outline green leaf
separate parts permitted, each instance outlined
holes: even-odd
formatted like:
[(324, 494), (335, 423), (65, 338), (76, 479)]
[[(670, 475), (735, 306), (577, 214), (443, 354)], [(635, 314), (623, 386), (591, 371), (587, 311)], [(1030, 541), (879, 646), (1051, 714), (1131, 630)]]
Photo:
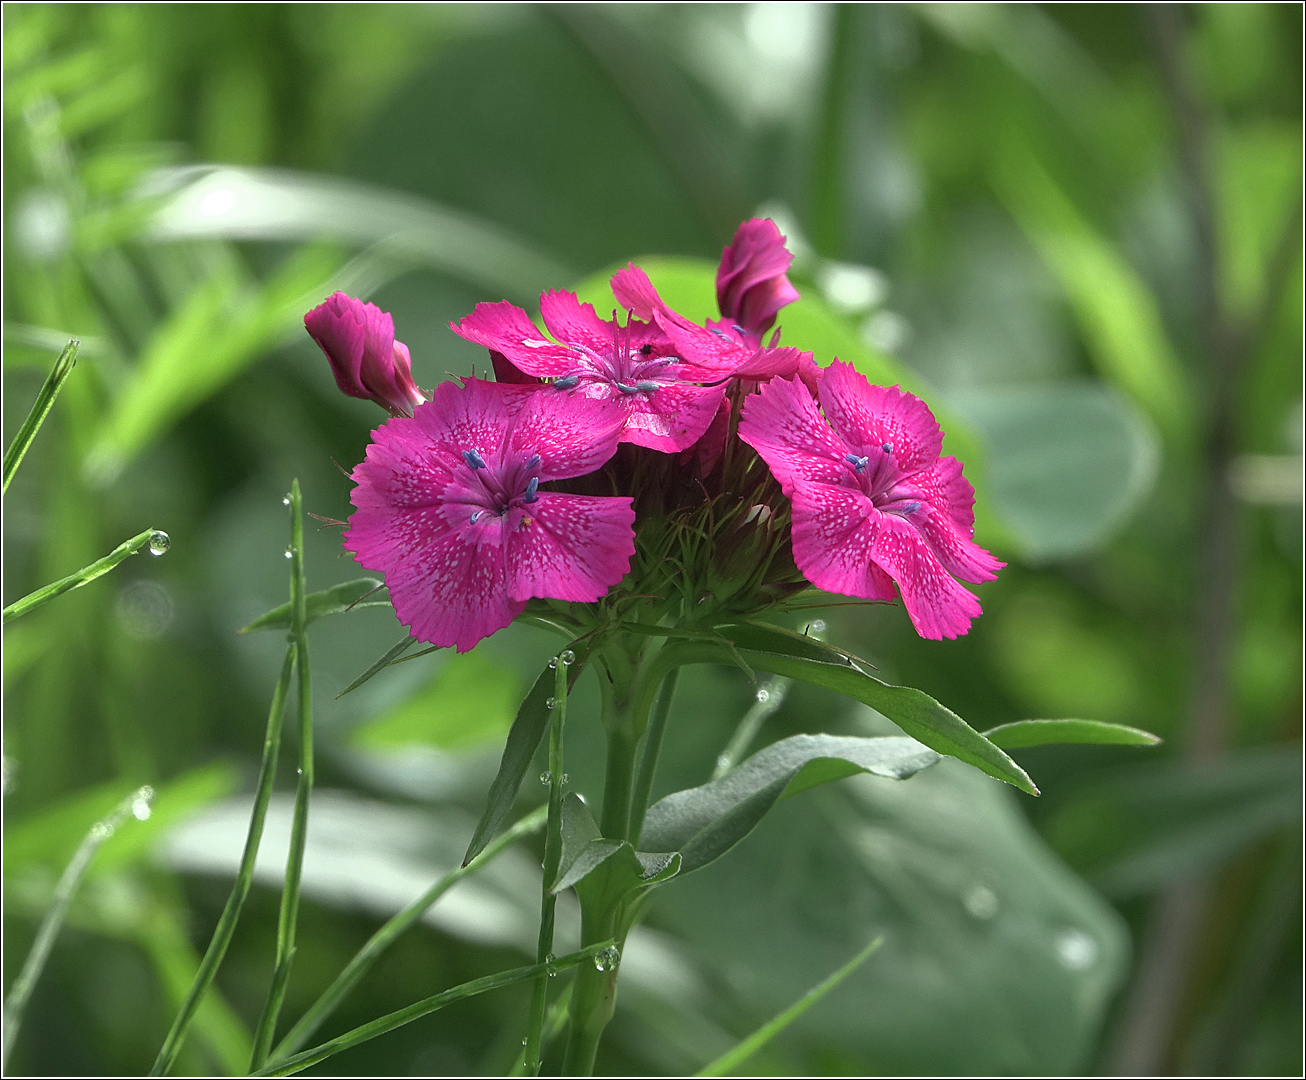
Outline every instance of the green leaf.
[(681, 873), (689, 873), (715, 860), (748, 835), (779, 799), (830, 781), (863, 772), (902, 780), (939, 761), (939, 756), (913, 739), (898, 737), (845, 737), (825, 735), (800, 735), (784, 739), (756, 753), (721, 778), (695, 788), (673, 793), (650, 807), (644, 823), (641, 842), (650, 849), (682, 852)]
[(801, 998), (736, 1046), (707, 1065), (694, 1075), (701, 1077), (715, 1077), (725, 1075), (748, 1059), (857, 969), (883, 943), (883, 937), (877, 937), (847, 963), (809, 991)]
[(1159, 744), (1162, 740), (1157, 736), (1144, 730), (1120, 724), (1089, 720), (1066, 719), (1062, 720), (1027, 720), (1004, 724), (984, 732), (985, 737), (1003, 750), (1053, 744), (1102, 744), (1148, 746)]
[(450, 654), (423, 688), (391, 709), (355, 728), (350, 737), (355, 745), (373, 750), (424, 744), (447, 750), (456, 750), (501, 739), (512, 723), (521, 694), (516, 670), (489, 657), (483, 650), (474, 650), (465, 654)]
[(75, 338), (67, 342), (41, 388), (34, 403), (18, 432), (4, 454), (3, 463), (3, 491), (7, 492), (12, 478), (75, 365), (80, 342)]
[(547, 887), (550, 894), (555, 894), (582, 881), (602, 866), (608, 864), (602, 890), (606, 893), (619, 894), (662, 882), (675, 875), (680, 869), (680, 855), (675, 852), (636, 852), (628, 841), (601, 837), (599, 827), (581, 800), (573, 793), (569, 793), (563, 803), (562, 826), (562, 852), (557, 879)]
[[(306, 622), (311, 622), (325, 616), (368, 607), (390, 606), (389, 599), (366, 602), (365, 598), (374, 593), (385, 584), (380, 578), (363, 577), (306, 596)], [(274, 629), (289, 630), (291, 626), (291, 604), (287, 602), (257, 618), (236, 632), (241, 634)]]
[(355, 690), (368, 681), (386, 667), (397, 662), (399, 657), (416, 643), (417, 639), (410, 636), (405, 636), (385, 653), (364, 672), (337, 695), (337, 699)]
[(920, 690), (888, 684), (866, 673), (867, 662), (817, 640), (763, 623), (725, 624), (716, 628), (728, 639), (735, 642), (747, 662), (755, 668), (832, 689), (879, 711), (913, 738), (940, 753), (953, 756), (1028, 793), (1038, 795), (1038, 790), (1025, 772), (1012, 759), (945, 706)]
[[(486, 807), (474, 833), (463, 861), (465, 866), (500, 832), (510, 813), (522, 780), (530, 769), (533, 758), (548, 727), (550, 716), (548, 701), (555, 695), (555, 670), (546, 665), (521, 704), (508, 735), (499, 769), (488, 794)], [(576, 657), (568, 672), (569, 692), (584, 668), (591, 646), (590, 639), (573, 642), (569, 647)]]

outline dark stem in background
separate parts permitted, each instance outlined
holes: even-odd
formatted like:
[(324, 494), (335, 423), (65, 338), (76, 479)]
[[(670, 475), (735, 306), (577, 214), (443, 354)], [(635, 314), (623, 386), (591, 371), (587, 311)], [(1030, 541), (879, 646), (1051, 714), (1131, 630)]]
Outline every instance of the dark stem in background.
[(811, 201), (812, 240), (821, 254), (836, 259), (844, 256), (844, 146), (853, 35), (854, 5), (847, 3), (835, 4), (835, 15), (831, 33), (827, 80), (816, 148)]
[[(1194, 766), (1221, 758), (1228, 744), (1230, 658), (1236, 619), (1236, 594), (1240, 560), (1240, 504), (1228, 481), (1236, 447), (1237, 382), (1270, 323), (1293, 263), (1300, 225), (1299, 209), (1267, 269), (1266, 292), (1257, 326), (1237, 327), (1222, 299), (1219, 279), (1220, 255), (1214, 203), (1209, 183), (1211, 119), (1183, 62), (1184, 11), (1180, 6), (1149, 5), (1144, 11), (1176, 128), (1186, 199), (1197, 250), (1197, 285), (1204, 387), (1197, 453), (1197, 554), (1190, 710), (1183, 753)], [(1193, 997), (1198, 955), (1208, 926), (1213, 883), (1209, 875), (1171, 883), (1155, 900), (1141, 956), (1109, 1058), (1107, 1071), (1115, 1075), (1157, 1075), (1172, 1063), (1185, 1009)]]

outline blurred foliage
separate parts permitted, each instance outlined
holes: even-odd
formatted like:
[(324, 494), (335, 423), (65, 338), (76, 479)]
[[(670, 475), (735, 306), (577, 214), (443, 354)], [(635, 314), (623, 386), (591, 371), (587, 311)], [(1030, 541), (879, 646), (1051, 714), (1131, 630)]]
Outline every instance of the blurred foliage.
[[(885, 678), (922, 687), (982, 729), (1025, 717), (1076, 716), (1133, 724), (1167, 736), (1158, 750), (1085, 747), (1016, 751), (1046, 793), (1037, 804), (951, 762), (901, 784), (865, 776), (784, 804), (747, 842), (692, 880), (663, 890), (630, 945), (601, 1072), (684, 1073), (712, 1060), (883, 932), (883, 949), (749, 1063), (763, 1073), (1071, 1073), (1107, 1069), (1140, 1000), (1121, 992), (1143, 964), (1153, 898), (1195, 873), (1213, 882), (1156, 1066), (1162, 1071), (1301, 1074), (1301, 10), (1293, 5), (1215, 4), (1172, 9), (1196, 114), (1174, 95), (1155, 12), (1122, 5), (7, 5), (4, 10), (4, 425), (11, 438), (66, 339), (82, 339), (81, 361), (5, 497), (5, 602), (90, 562), (149, 524), (171, 533), (167, 557), (134, 560), (5, 631), (5, 987), (13, 981), (62, 864), (92, 821), (141, 782), (160, 789), (155, 818), (104, 845), (32, 1001), (13, 1065), (23, 1074), (137, 1074), (153, 1057), (224, 901), (242, 832), (280, 636), (234, 633), (285, 598), (283, 491), (297, 475), (316, 514), (347, 517), (349, 486), (332, 465), (359, 461), (377, 414), (340, 394), (298, 319), (334, 287), (365, 293), (393, 314), (423, 386), (486, 361), (445, 327), (479, 301), (568, 286), (643, 255), (665, 294), (695, 316), (710, 302), (703, 273), (743, 216), (773, 214), (791, 239), (803, 301), (783, 320), (785, 339), (921, 392), (977, 481), (981, 537), (1011, 565), (981, 591), (986, 615), (958, 642), (920, 642), (897, 607), (832, 608), (830, 639), (872, 658)], [(513, 627), (465, 657), (415, 659), (334, 700), (401, 632), (391, 612), (373, 608), (313, 625), (321, 760), (298, 958), (285, 1009), (297, 1016), (384, 918), (457, 862), (479, 809), (513, 705), (551, 648), (539, 632)], [(538, 851), (455, 888), (342, 1006), (328, 1035), (459, 981), (509, 966), (533, 948)], [(331, 1072), (389, 1075), (503, 1073), (519, 1050), (526, 996), (508, 991), (454, 1007), (332, 1061)], [(263, 874), (180, 1070), (239, 1072), (270, 975), (279, 841), (274, 803)], [(1212, 418), (1232, 416), (1217, 469), (1237, 544), (1223, 565), (1235, 590), (1221, 629), (1230, 682), (1221, 753), (1197, 763), (1188, 751), (1209, 568), (1201, 562)], [(682, 681), (655, 796), (704, 781), (753, 692), (738, 671), (695, 669)], [(763, 736), (886, 731), (883, 719), (804, 686), (769, 720)], [(573, 788), (598, 795), (603, 753), (591, 686), (581, 682), (568, 741)], [(305, 545), (311, 589), (358, 576), (328, 528)], [(1228, 386), (1211, 376), (1211, 310), (1227, 315), (1245, 359)], [(1183, 126), (1197, 117), (1211, 234), (1194, 214)]]

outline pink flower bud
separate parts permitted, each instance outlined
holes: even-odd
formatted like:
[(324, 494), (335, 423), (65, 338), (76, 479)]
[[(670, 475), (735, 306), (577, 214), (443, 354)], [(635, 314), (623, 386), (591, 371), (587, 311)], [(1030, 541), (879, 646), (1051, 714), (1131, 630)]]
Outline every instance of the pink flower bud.
[(374, 401), (393, 415), (410, 416), (416, 406), (426, 400), (412, 379), (410, 354), (406, 346), (394, 339), (393, 317), (373, 304), (364, 302), (338, 291), (304, 316), (306, 329), (327, 356), (340, 390), (347, 395)]
[(785, 238), (772, 220), (754, 218), (741, 224), (732, 242), (723, 252), (716, 279), (718, 306), (724, 320), (738, 324), (744, 332), (758, 337), (773, 325), (780, 309), (800, 297), (785, 274), (794, 258), (785, 245)]

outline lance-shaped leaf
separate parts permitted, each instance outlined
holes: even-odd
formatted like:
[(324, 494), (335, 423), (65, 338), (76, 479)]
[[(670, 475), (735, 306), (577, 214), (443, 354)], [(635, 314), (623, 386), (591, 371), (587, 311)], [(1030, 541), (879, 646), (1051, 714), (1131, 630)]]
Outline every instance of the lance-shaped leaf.
[[(384, 584), (379, 578), (363, 577), (309, 595), (306, 599), (306, 622), (311, 622), (322, 617), (355, 609), (390, 605), (389, 599), (367, 600), (368, 596), (378, 591)], [(265, 613), (237, 631), (241, 634), (259, 631), (276, 629), (289, 630), (291, 626), (291, 603), (286, 603)]]
[[(555, 669), (547, 665), (538, 677), (522, 703), (508, 735), (499, 769), (489, 791), (486, 807), (476, 829), (463, 861), (465, 866), (501, 831), (510, 813), (522, 780), (530, 768), (534, 756), (547, 729), (550, 717), (549, 703), (555, 692)], [(589, 640), (573, 642), (569, 649), (575, 656), (568, 673), (568, 692), (573, 687), (587, 660), (591, 645)]]
[(602, 865), (613, 859), (613, 865), (608, 867), (609, 875), (614, 877), (613, 884), (625, 884), (627, 891), (663, 881), (679, 871), (679, 857), (677, 852), (636, 852), (628, 841), (602, 837), (598, 826), (581, 800), (574, 794), (568, 794), (563, 802), (562, 825), (562, 851), (557, 878), (549, 887), (549, 892), (555, 894), (583, 880)]
[(1100, 744), (1146, 746), (1157, 745), (1162, 741), (1160, 737), (1144, 730), (1124, 725), (1091, 720), (1064, 719), (1060, 720), (1025, 720), (1001, 725), (983, 733), (995, 745), (1005, 749), (1011, 749), (1056, 744)]
[(704, 785), (671, 794), (649, 808), (642, 833), (642, 844), (653, 849), (680, 851), (683, 857), (680, 873), (689, 873), (713, 861), (747, 836), (779, 799), (830, 781), (863, 772), (902, 780), (939, 761), (939, 755), (913, 739), (901, 737), (844, 737), (825, 735), (799, 735), (776, 742), (743, 761), (736, 769)]
[[(755, 668), (832, 689), (877, 710), (913, 738), (940, 753), (953, 756), (1028, 793), (1038, 795), (1038, 790), (1023, 769), (999, 748), (945, 706), (918, 689), (887, 684), (867, 672), (867, 662), (816, 639), (765, 624), (741, 623), (717, 626), (720, 633), (734, 643), (745, 660)], [(720, 663), (734, 662), (722, 656)]]

